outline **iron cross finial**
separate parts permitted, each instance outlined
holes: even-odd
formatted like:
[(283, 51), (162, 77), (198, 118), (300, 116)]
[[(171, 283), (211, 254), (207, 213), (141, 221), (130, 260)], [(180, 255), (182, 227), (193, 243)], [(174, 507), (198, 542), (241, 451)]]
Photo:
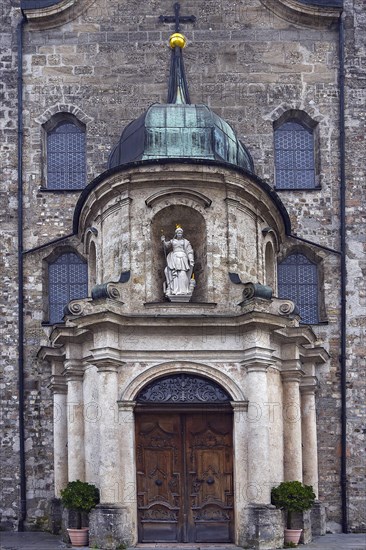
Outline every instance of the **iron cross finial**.
[(194, 15), (186, 16), (181, 16), (180, 13), (180, 5), (177, 1), (174, 5), (174, 16), (165, 16), (161, 15), (159, 18), (160, 21), (163, 22), (175, 23), (175, 31), (177, 34), (180, 30), (180, 23), (193, 22), (197, 19)]

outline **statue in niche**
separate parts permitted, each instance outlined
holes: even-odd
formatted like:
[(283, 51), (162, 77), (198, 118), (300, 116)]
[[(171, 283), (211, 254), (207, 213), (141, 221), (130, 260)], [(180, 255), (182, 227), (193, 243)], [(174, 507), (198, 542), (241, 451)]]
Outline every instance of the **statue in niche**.
[[(193, 273), (194, 261), (194, 251), (189, 241), (183, 237), (183, 229), (180, 225), (176, 225), (174, 237), (167, 242), (164, 235), (160, 236), (165, 252), (166, 260), (164, 290), (164, 294), (170, 301), (177, 302), (186, 302), (190, 301), (195, 285), (195, 281)], [(170, 248), (171, 250), (167, 255), (167, 252)]]

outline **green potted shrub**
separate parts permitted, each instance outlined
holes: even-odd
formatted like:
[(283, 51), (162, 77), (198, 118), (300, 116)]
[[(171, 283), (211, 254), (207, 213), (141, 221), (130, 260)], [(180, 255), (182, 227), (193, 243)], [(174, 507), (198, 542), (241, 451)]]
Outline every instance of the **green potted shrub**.
[(278, 508), (286, 510), (286, 523), (287, 527), (285, 530), (285, 543), (294, 542), (292, 543), (298, 544), (301, 535), (302, 529), (292, 529), (292, 514), (295, 512), (302, 512), (310, 509), (312, 506), (316, 498), (312, 487), (308, 485), (304, 485), (298, 481), (285, 481), (276, 487), (272, 488), (271, 495), (271, 502)]
[(69, 528), (67, 529), (71, 542), (75, 546), (86, 546), (88, 543), (88, 534), (89, 528), (85, 527), (82, 527), (82, 512), (89, 513), (99, 502), (99, 491), (96, 486), (79, 480), (76, 480), (68, 483), (65, 489), (61, 490), (61, 501), (64, 507), (75, 512), (76, 514), (76, 528)]

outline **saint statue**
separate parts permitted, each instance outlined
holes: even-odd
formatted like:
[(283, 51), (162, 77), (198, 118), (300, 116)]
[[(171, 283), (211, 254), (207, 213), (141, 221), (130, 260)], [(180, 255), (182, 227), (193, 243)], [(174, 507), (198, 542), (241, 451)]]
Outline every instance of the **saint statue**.
[[(194, 276), (192, 276), (194, 264), (194, 251), (189, 241), (183, 237), (183, 230), (181, 226), (177, 224), (174, 236), (170, 241), (166, 241), (164, 235), (160, 236), (166, 256), (166, 266), (164, 271), (166, 280), (164, 284), (164, 294), (172, 301), (189, 301), (195, 286)], [(172, 249), (168, 254), (165, 251)]]

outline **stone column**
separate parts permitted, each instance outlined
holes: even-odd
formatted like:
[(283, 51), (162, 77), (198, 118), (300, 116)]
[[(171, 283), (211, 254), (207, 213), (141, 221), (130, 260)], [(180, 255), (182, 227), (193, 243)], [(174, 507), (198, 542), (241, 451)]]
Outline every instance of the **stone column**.
[(134, 412), (135, 402), (129, 401), (118, 401), (120, 428), (121, 454), (121, 459), (122, 465), (121, 469), (122, 483), (122, 501), (125, 506), (130, 509), (131, 514), (135, 522), (137, 518), (136, 483), (136, 461), (135, 438), (135, 421)]
[(247, 489), (247, 473), (248, 463), (247, 446), (248, 442), (247, 427), (248, 401), (241, 401), (239, 402), (231, 402), (234, 413), (233, 424), (233, 435), (234, 473), (235, 489), (234, 493), (235, 503), (234, 507), (236, 532), (235, 543), (238, 544), (240, 543), (239, 537), (240, 535), (238, 527), (241, 523), (248, 500)]
[(66, 368), (67, 390), (67, 425), (68, 447), (68, 481), (73, 481), (78, 480), (85, 481), (85, 463), (84, 440), (83, 387), (83, 370), (79, 361), (67, 361)]
[(63, 376), (53, 375), (50, 382), (49, 387), (53, 394), (53, 420), (54, 454), (54, 475), (55, 497), (60, 498), (60, 491), (67, 485), (68, 479), (67, 441), (67, 389), (66, 380)]
[(311, 485), (317, 498), (318, 498), (318, 466), (317, 443), (316, 415), (315, 400), (315, 393), (317, 386), (317, 381), (315, 377), (311, 376), (307, 376), (303, 378), (300, 386), (301, 398), (302, 439), (303, 457), (303, 482), (307, 485)]
[(283, 386), (283, 410), (284, 432), (284, 475), (285, 481), (291, 481), (296, 480), (302, 482), (302, 444), (301, 421), (301, 415), (300, 392), (299, 386), (301, 377), (301, 372), (294, 370), (282, 372)]
[[(134, 546), (138, 541), (137, 530), (136, 474), (135, 459), (135, 434), (133, 410), (135, 402), (118, 402), (118, 420), (115, 437), (108, 448), (111, 449), (111, 445), (115, 445), (115, 451), (111, 451), (116, 459), (116, 451), (119, 456), (119, 462), (118, 473), (114, 467), (111, 460), (107, 458), (105, 452), (101, 449), (101, 456), (109, 460), (109, 470), (114, 478), (118, 474), (119, 483), (118, 502), (112, 503), (103, 503), (104, 499), (90, 514), (90, 535), (89, 539), (90, 545), (95, 545), (99, 548), (114, 548), (121, 540), (129, 546)], [(106, 387), (111, 385), (114, 377), (105, 372), (105, 378), (109, 378)], [(110, 492), (107, 484), (104, 490), (109, 498)], [(101, 487), (103, 487), (102, 474), (101, 476)]]
[(117, 366), (108, 362), (104, 364), (98, 364), (98, 383), (100, 416), (99, 422), (100, 440), (99, 484), (100, 492), (100, 504), (114, 504), (120, 502), (121, 483), (119, 437), (119, 433), (120, 427), (118, 419), (118, 409), (117, 405), (118, 397), (118, 381)]
[(253, 503), (260, 504), (270, 504), (270, 475), (269, 462), (270, 458), (269, 441), (268, 408), (267, 365), (258, 361), (246, 365), (247, 371), (247, 379), (248, 413), (247, 418), (248, 428), (248, 481), (247, 490), (248, 500)]

